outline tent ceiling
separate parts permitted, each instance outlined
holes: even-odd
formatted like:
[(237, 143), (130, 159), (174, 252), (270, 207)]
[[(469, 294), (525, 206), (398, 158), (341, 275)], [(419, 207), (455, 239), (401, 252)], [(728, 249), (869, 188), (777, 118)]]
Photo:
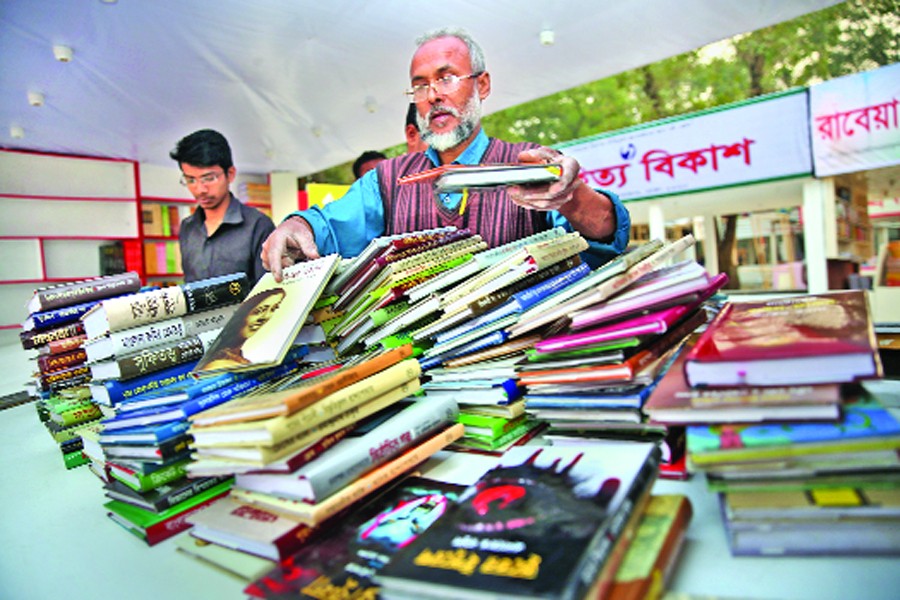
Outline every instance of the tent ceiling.
[[(4, 0), (0, 5), (0, 145), (10, 148), (133, 159), (152, 164), (171, 165), (168, 154), (177, 139), (195, 129), (209, 127), (222, 131), (231, 142), (239, 170), (260, 173), (283, 170), (306, 174), (355, 158), (362, 151), (401, 143), (409, 62), (416, 36), (429, 29), (447, 25), (465, 27), (483, 45), (494, 88), (484, 111), (496, 111), (677, 54), (716, 41), (836, 4), (836, 0), (646, 0), (462, 1), (446, 4), (409, 0), (332, 1), (290, 0), (118, 0)], [(56, 62), (52, 45), (68, 45), (75, 51), (71, 63)], [(31, 107), (26, 96), (30, 90), (44, 93), (44, 106)], [(540, 45), (539, 33), (546, 28), (555, 31), (554, 45)], [(12, 137), (13, 125), (25, 131), (22, 139)]]

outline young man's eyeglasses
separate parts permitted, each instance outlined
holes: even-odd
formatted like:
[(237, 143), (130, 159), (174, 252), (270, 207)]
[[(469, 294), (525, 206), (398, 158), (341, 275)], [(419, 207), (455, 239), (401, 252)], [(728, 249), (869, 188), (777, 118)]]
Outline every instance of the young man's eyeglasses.
[(184, 186), (190, 187), (198, 184), (211, 185), (224, 175), (223, 173), (209, 173), (201, 176), (202, 177), (196, 178), (191, 176), (183, 175), (180, 179), (180, 183)]
[(441, 95), (453, 93), (458, 89), (460, 84), (463, 80), (480, 76), (484, 72), (478, 72), (460, 76), (453, 74), (445, 75), (431, 82), (414, 85), (405, 92), (416, 102), (424, 101), (428, 98), (429, 89), (434, 89), (437, 94)]

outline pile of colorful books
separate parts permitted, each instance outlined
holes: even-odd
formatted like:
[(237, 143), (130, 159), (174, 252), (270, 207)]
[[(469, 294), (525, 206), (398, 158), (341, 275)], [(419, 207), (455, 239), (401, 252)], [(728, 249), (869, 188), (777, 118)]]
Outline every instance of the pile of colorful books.
[(654, 422), (686, 427), (688, 468), (705, 474), (711, 490), (718, 493), (730, 548), (735, 555), (896, 553), (900, 545), (900, 430), (895, 407), (886, 405), (866, 389), (865, 382), (877, 382), (882, 372), (867, 299), (863, 291), (839, 291), (763, 301), (729, 302), (701, 335), (687, 341), (681, 353), (651, 395), (644, 409)]

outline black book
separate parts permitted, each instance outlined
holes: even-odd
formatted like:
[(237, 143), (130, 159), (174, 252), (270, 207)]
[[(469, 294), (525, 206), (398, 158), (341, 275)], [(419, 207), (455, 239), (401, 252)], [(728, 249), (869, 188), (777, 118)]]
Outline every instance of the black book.
[(139, 492), (112, 477), (104, 486), (107, 497), (134, 505), (156, 513), (160, 513), (205, 491), (221, 483), (231, 480), (231, 476), (222, 475), (196, 478), (183, 477), (175, 481), (145, 492)]

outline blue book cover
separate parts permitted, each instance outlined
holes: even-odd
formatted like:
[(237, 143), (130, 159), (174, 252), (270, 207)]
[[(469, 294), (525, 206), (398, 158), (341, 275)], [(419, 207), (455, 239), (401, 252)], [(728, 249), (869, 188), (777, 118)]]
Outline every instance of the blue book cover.
[(26, 320), (23, 325), (23, 331), (43, 331), (61, 326), (78, 321), (79, 318), (99, 302), (97, 300), (32, 314)]

